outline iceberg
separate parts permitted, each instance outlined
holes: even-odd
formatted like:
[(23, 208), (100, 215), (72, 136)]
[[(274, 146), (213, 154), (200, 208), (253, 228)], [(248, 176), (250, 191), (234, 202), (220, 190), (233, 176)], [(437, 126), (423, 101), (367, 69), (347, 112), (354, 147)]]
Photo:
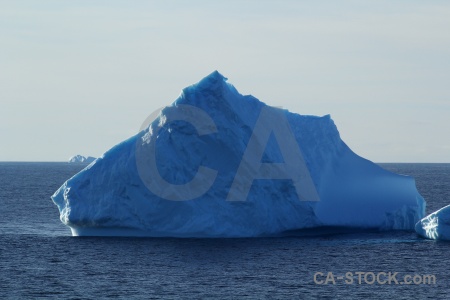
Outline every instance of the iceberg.
[(415, 231), (421, 236), (425, 238), (437, 240), (450, 240), (450, 205), (448, 205), (434, 212), (422, 219), (417, 223), (415, 227)]
[(92, 163), (96, 158), (89, 156), (86, 157), (81, 155), (76, 155), (69, 158), (68, 163), (73, 163), (78, 164), (82, 163), (84, 164), (88, 163)]
[(416, 223), (424, 217), (425, 201), (418, 192), (413, 178), (392, 173), (357, 155), (342, 141), (336, 126), (329, 115), (321, 116), (300, 115), (284, 109), (269, 106), (250, 95), (242, 95), (216, 70), (198, 83), (185, 88), (174, 102), (151, 116), (138, 133), (110, 149), (93, 163), (65, 182), (51, 198), (58, 207), (61, 221), (71, 228), (73, 236), (218, 237), (252, 237), (277, 236), (342, 229), (369, 230), (413, 230)]

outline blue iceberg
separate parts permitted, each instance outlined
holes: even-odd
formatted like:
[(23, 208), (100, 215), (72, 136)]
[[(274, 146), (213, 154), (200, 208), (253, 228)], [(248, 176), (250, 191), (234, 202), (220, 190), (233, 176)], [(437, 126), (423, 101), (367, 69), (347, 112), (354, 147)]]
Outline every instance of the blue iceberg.
[(251, 95), (242, 95), (216, 71), (197, 83), (182, 90), (181, 95), (169, 106), (163, 109), (135, 135), (110, 149), (93, 163), (64, 183), (51, 197), (60, 212), (60, 220), (72, 229), (72, 235), (176, 237), (246, 237), (279, 236), (307, 231), (319, 233), (322, 229), (339, 228), (365, 230), (413, 230), (416, 223), (425, 215), (425, 201), (417, 190), (413, 178), (392, 173), (357, 155), (341, 140), (338, 130), (329, 115), (320, 117), (296, 114), (280, 108), (268, 106)]
[(448, 205), (432, 213), (421, 220), (416, 224), (415, 229), (417, 233), (421, 236), (425, 238), (437, 240), (450, 240), (450, 205)]

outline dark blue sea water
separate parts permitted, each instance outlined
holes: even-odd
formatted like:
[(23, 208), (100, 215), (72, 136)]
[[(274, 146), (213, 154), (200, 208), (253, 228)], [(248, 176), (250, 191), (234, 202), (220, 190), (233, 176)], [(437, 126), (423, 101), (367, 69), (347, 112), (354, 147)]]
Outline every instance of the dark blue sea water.
[[(450, 243), (425, 240), (410, 232), (381, 232), (342, 234), (301, 238), (221, 239), (95, 238), (70, 237), (70, 230), (60, 223), (58, 210), (49, 198), (63, 182), (80, 170), (82, 166), (59, 163), (0, 163), (0, 298), (19, 299), (53, 298), (58, 299), (136, 298), (143, 299), (159, 298), (170, 299), (214, 298), (235, 299), (247, 298), (326, 299), (445, 299), (450, 297), (450, 271), (447, 264), (450, 260)], [(427, 201), (427, 214), (450, 203), (450, 164), (382, 164), (386, 169), (416, 177), (417, 188)], [(399, 272), (395, 277), (399, 283), (369, 284), (372, 280), (371, 273), (362, 274), (361, 285), (356, 272), (373, 272), (376, 276), (380, 272)], [(313, 277), (318, 272), (325, 274), (316, 279), (325, 280), (328, 271), (335, 276), (345, 276), (346, 272), (353, 272), (354, 284), (346, 284), (344, 280), (335, 279), (336, 284), (316, 284)], [(437, 284), (402, 285), (404, 275), (435, 275)]]

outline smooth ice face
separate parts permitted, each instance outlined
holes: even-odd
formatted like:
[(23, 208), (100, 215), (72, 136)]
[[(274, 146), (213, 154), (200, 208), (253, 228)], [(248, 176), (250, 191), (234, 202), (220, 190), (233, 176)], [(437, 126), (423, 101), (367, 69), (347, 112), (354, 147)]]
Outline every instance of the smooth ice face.
[(306, 229), (343, 228), (393, 230), (413, 230), (415, 223), (424, 216), (425, 202), (416, 189), (414, 178), (394, 174), (355, 154), (340, 138), (338, 130), (329, 115), (321, 117), (300, 115), (264, 104), (254, 97), (241, 95), (217, 70), (196, 84), (184, 89), (179, 97), (169, 106), (160, 111), (156, 118), (137, 134), (112, 148), (85, 169), (67, 181), (52, 197), (60, 212), (61, 221), (71, 227), (73, 235), (125, 235), (167, 237), (249, 237), (294, 234)]
[(429, 239), (440, 240), (450, 240), (450, 204), (433, 213), (427, 216), (418, 222), (415, 227), (416, 232), (421, 236)]

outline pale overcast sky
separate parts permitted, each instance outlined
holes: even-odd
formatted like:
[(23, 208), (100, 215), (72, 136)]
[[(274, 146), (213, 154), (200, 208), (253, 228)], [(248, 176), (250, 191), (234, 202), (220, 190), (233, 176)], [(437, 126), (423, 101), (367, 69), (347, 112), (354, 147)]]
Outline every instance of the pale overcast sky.
[(344, 140), (357, 154), (376, 162), (450, 162), (450, 1), (170, 1), (59, 1), (0, 1), (0, 161), (65, 161), (74, 154), (98, 156), (111, 147), (137, 132), (141, 124), (149, 114), (159, 107), (170, 104), (179, 94), (182, 88), (195, 82), (217, 69), (243, 94), (251, 94), (270, 105), (281, 106), (297, 113), (319, 115), (331, 114)]

